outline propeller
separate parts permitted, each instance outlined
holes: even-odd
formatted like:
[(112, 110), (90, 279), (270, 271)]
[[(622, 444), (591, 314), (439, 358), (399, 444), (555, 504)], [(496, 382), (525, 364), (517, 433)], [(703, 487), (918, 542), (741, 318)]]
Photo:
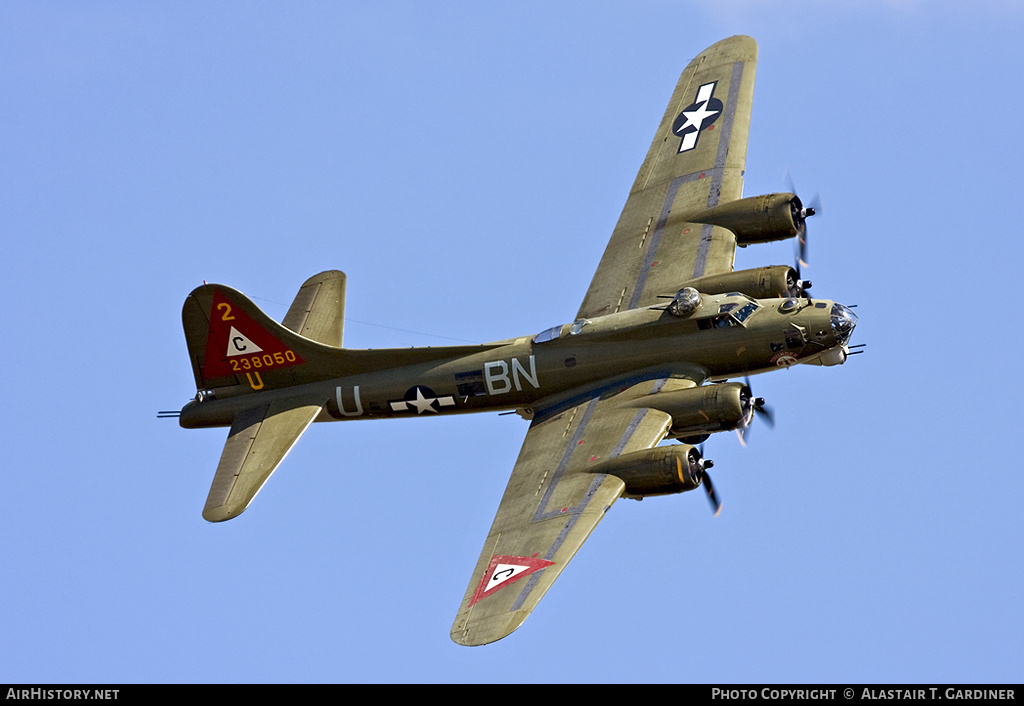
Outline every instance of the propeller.
[(709, 459), (705, 459), (703, 455), (704, 446), (702, 442), (699, 448), (699, 452), (701, 457), (699, 462), (701, 478), (701, 484), (704, 488), (705, 492), (714, 512), (715, 518), (721, 513), (722, 503), (718, 498), (709, 474), (707, 473), (707, 469), (713, 467), (714, 463)]
[(786, 281), (787, 290), (793, 298), (808, 297), (807, 290), (811, 288), (813, 282), (801, 279), (801, 269), (798, 261), (787, 275), (787, 283)]
[[(800, 272), (802, 266), (807, 267), (808, 234), (806, 218), (823, 212), (820, 194), (816, 194), (806, 207), (797, 195), (790, 204), (793, 220), (797, 228), (797, 248), (795, 268), (798, 280), (795, 285), (801, 296), (811, 287), (811, 282), (802, 280)], [(791, 176), (787, 174), (787, 189), (796, 196), (797, 191)]]
[(750, 385), (749, 375), (745, 380), (745, 390), (741, 395), (741, 403), (746, 411), (744, 418), (736, 429), (741, 445), (746, 446), (746, 440), (749, 435), (751, 424), (755, 415), (759, 416), (770, 428), (774, 428), (774, 412), (767, 406), (764, 398), (754, 397)]
[(821, 203), (819, 194), (815, 196), (810, 205), (804, 207), (798, 196), (791, 202), (791, 206), (794, 222), (797, 227), (798, 249), (797, 261), (799, 265), (807, 266), (807, 226), (806, 219), (821, 212)]
[[(774, 415), (763, 398), (754, 397), (751, 391), (749, 375), (745, 380), (744, 388), (741, 394), (741, 404), (744, 410), (744, 417), (737, 429), (741, 444), (746, 445), (745, 438), (755, 415), (761, 417), (770, 428), (774, 428)], [(700, 479), (700, 483), (704, 488), (707, 497), (716, 517), (721, 513), (722, 504), (716, 492), (710, 476), (706, 471), (714, 465), (713, 461), (704, 457), (704, 444), (702, 441), (697, 448), (699, 458), (695, 459), (691, 456), (690, 461), (690, 467)]]
[(709, 475), (705, 472), (703, 476), (702, 484), (705, 490), (708, 499), (714, 512), (715, 517), (719, 516), (722, 506), (721, 500), (720, 502), (715, 491)]

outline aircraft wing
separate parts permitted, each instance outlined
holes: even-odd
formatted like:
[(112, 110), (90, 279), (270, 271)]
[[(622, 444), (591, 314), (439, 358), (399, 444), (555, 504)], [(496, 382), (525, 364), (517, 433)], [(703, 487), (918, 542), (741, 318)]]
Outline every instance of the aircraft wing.
[[(451, 639), (462, 645), (482, 645), (503, 638), (521, 625), (624, 489), (624, 482), (614, 476), (589, 472), (587, 468), (625, 453), (651, 448), (666, 437), (672, 418), (664, 412), (643, 407), (641, 398), (661, 390), (666, 379), (594, 391), (537, 414), (532, 422), (452, 628)], [(690, 387), (701, 380), (672, 380)]]
[(687, 222), (685, 216), (741, 197), (758, 47), (751, 37), (736, 36), (714, 44), (693, 60), (683, 72), (576, 318), (589, 318), (659, 303), (658, 295), (674, 295), (683, 282), (697, 277), (732, 271), (736, 241), (732, 232), (720, 227)]

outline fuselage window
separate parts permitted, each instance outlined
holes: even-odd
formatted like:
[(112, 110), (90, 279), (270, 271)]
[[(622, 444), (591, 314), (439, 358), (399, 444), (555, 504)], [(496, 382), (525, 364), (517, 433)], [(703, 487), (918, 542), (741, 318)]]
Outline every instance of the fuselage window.
[(720, 305), (720, 311), (725, 312), (715, 316), (698, 320), (698, 328), (704, 330), (715, 328), (724, 328), (742, 325), (759, 307), (757, 303), (751, 302), (739, 308), (737, 303), (731, 303)]
[(732, 316), (741, 323), (746, 321), (752, 313), (756, 311), (759, 307), (756, 303), (751, 302), (737, 310), (732, 312)]
[(739, 325), (729, 314), (723, 314), (717, 316), (698, 320), (698, 328), (704, 330), (714, 328), (726, 328)]

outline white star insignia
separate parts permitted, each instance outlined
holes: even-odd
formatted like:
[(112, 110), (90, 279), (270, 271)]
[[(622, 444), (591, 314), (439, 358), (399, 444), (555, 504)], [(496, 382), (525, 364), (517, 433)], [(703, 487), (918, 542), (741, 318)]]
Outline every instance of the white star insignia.
[(705, 120), (710, 117), (719, 113), (721, 111), (708, 109), (706, 100), (696, 111), (684, 111), (683, 114), (688, 120), (678, 129), (677, 133), (682, 134), (690, 127), (700, 130)]
[(395, 412), (401, 412), (408, 411), (412, 408), (416, 409), (417, 414), (423, 414), (424, 412), (439, 413), (441, 408), (454, 407), (456, 404), (454, 397), (450, 395), (439, 397), (426, 397), (423, 393), (424, 388), (430, 392), (429, 388), (416, 387), (415, 390), (415, 398), (410, 400), (399, 400), (389, 402), (391, 410)]
[(426, 398), (423, 396), (421, 388), (416, 388), (416, 399), (408, 401), (408, 405), (415, 408), (417, 410), (417, 414), (423, 414), (426, 410), (437, 414), (437, 411), (432, 404), (436, 401), (436, 398)]
[(673, 126), (675, 134), (681, 137), (679, 152), (684, 152), (696, 147), (700, 132), (716, 120), (721, 113), (722, 103), (716, 100), (717, 109), (711, 109), (710, 105), (717, 82), (710, 82), (699, 87), (695, 99), (692, 104), (678, 115)]

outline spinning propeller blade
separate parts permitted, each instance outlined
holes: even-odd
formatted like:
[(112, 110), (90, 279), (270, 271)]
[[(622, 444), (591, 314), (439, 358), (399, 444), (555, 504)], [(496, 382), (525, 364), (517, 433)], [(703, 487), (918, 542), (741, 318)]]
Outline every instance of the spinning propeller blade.
[(721, 510), (722, 504), (717, 495), (710, 477), (707, 472), (707, 469), (713, 467), (714, 463), (710, 460), (703, 457), (704, 446), (702, 442), (698, 450), (701, 458), (700, 462), (701, 483), (714, 512), (714, 516), (718, 516)]
[(764, 398), (754, 397), (750, 385), (750, 380), (747, 376), (745, 380), (746, 392), (741, 398), (746, 409), (745, 417), (736, 430), (741, 444), (745, 447), (750, 430), (750, 426), (755, 415), (759, 416), (770, 428), (774, 428), (774, 412), (767, 406)]
[[(796, 263), (795, 267), (799, 275), (801, 266), (806, 268), (808, 259), (807, 252), (808, 235), (806, 219), (811, 216), (822, 213), (822, 206), (820, 194), (816, 194), (806, 207), (804, 206), (798, 195), (791, 205), (793, 218), (797, 231), (797, 244)], [(796, 196), (797, 190), (791, 177), (788, 173), (786, 178), (788, 190)], [(805, 282), (801, 288), (801, 292), (810, 288), (810, 282)]]

